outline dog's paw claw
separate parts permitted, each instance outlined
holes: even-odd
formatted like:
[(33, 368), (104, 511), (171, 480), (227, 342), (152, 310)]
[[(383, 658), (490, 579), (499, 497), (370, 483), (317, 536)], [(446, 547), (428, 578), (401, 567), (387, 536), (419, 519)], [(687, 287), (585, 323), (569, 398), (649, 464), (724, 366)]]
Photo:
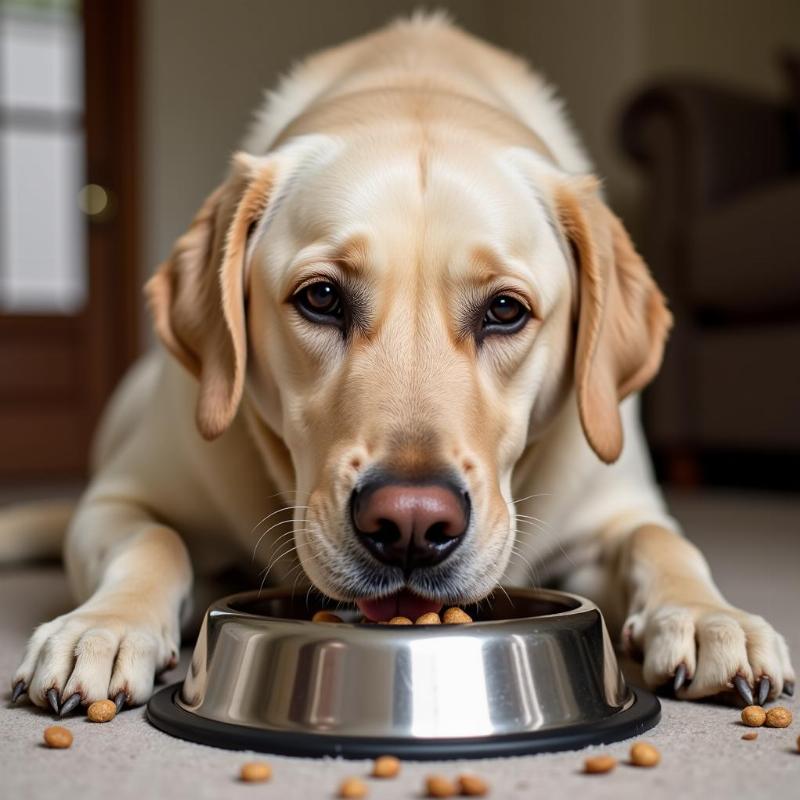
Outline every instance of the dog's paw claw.
[(783, 688), (783, 693), (790, 697), (794, 697), (795, 687), (795, 681), (785, 681)]
[(677, 693), (687, 682), (687, 675), (688, 671), (685, 663), (681, 663), (677, 668), (674, 677), (672, 685), (673, 693), (677, 694)]
[(27, 688), (24, 680), (20, 680), (14, 685), (11, 698), (11, 703), (15, 704), (22, 695), (27, 693)]
[(112, 699), (115, 704), (117, 713), (119, 713), (125, 704), (126, 700), (126, 693), (123, 691), (121, 691)]
[(58, 693), (57, 689), (51, 687), (46, 693), (46, 698), (51, 708), (56, 715), (59, 715), (60, 707)]
[(67, 715), (79, 705), (82, 699), (80, 693), (73, 693), (62, 705), (59, 714), (62, 718)]
[(733, 686), (747, 705), (754, 705), (754, 699), (751, 687), (744, 676), (737, 674), (733, 679)]
[(759, 705), (763, 705), (767, 699), (769, 695), (771, 687), (771, 682), (769, 676), (762, 676), (758, 684), (757, 703)]

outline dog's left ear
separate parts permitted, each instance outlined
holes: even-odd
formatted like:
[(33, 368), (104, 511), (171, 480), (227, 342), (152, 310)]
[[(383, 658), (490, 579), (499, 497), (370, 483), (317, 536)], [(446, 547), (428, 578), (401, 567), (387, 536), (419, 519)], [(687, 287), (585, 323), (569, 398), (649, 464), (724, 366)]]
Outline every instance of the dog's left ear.
[(201, 434), (206, 439), (214, 439), (225, 431), (236, 414), (243, 391), (247, 353), (244, 286), (245, 254), (249, 233), (267, 207), (275, 181), (275, 165), (273, 159), (236, 154), (227, 180), (209, 195), (195, 216), (188, 230), (176, 241), (169, 259), (160, 266), (145, 288), (156, 331), (165, 346), (200, 382), (195, 421)]
[(659, 368), (672, 319), (663, 297), (621, 223), (600, 198), (596, 178), (572, 178), (556, 188), (555, 200), (561, 224), (577, 258), (579, 274), (579, 309), (575, 364), (575, 386), (581, 423), (588, 442), (601, 460), (610, 464), (619, 457), (623, 446), (623, 429), (618, 407), (621, 400), (644, 387), (654, 376)]

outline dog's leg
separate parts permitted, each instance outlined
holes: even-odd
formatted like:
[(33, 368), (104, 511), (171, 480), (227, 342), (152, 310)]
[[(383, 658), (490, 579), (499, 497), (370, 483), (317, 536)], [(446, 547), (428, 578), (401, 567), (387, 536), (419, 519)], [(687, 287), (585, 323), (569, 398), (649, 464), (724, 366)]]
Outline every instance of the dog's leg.
[(33, 703), (66, 713), (77, 705), (108, 698), (118, 703), (143, 704), (151, 694), (156, 673), (176, 663), (179, 645), (181, 608), (191, 590), (192, 574), (187, 548), (174, 530), (155, 521), (140, 505), (119, 495), (100, 496), (96, 492), (82, 502), (70, 526), (65, 549), (65, 562), (70, 582), (81, 604), (78, 608), (36, 628), (13, 680), (15, 697), (26, 691)]
[(795, 677), (785, 640), (762, 617), (744, 612), (730, 605), (715, 586), (707, 563), (697, 548), (679, 534), (659, 525), (645, 525), (624, 536), (608, 536), (602, 540), (601, 563), (604, 567), (606, 589), (624, 592), (621, 598), (626, 616), (622, 629), (622, 642), (643, 654), (644, 679), (650, 687), (657, 687), (672, 681), (677, 698), (697, 699), (736, 689), (746, 702), (761, 702), (793, 690)]

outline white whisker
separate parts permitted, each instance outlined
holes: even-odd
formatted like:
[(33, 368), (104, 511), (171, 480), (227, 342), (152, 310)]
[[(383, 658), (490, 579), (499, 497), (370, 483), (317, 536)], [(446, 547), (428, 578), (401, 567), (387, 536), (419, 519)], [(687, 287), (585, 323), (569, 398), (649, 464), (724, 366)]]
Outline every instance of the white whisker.
[(518, 513), (514, 515), (518, 518), (525, 519), (537, 522), (549, 528), (549, 523), (543, 519), (530, 515)]
[(265, 516), (252, 527), (248, 535), (251, 536), (255, 534), (257, 530), (262, 524), (275, 515), (286, 511), (300, 509), (308, 509), (310, 506), (284, 506)]
[(532, 494), (525, 497), (510, 501), (505, 501), (507, 505), (515, 505), (524, 501), (541, 497), (545, 497), (552, 496), (548, 493), (541, 493), (537, 494)]
[[(287, 520), (283, 520), (272, 525), (260, 536), (254, 547), (251, 562), (255, 560), (257, 550), (264, 538), (274, 529), (283, 525), (290, 524), (294, 524), (294, 519)], [(289, 530), (289, 536), (294, 531)], [(279, 541), (281, 537), (276, 541)], [(285, 536), (286, 534), (281, 535)]]

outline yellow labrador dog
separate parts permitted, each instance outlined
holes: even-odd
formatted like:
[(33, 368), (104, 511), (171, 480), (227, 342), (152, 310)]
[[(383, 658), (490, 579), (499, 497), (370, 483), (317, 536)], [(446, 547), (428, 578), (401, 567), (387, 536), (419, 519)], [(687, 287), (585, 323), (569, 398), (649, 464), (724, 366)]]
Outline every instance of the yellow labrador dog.
[(157, 673), (176, 659), (181, 619), (194, 577), (253, 554), (273, 582), (293, 582), (303, 574), (328, 597), (357, 603), (368, 618), (408, 616), (485, 597), (498, 583), (552, 582), (595, 599), (626, 644), (643, 652), (645, 681), (653, 687), (674, 680), (678, 698), (696, 699), (738, 688), (748, 702), (790, 690), (794, 676), (784, 639), (765, 620), (731, 606), (716, 588), (704, 558), (682, 535), (655, 487), (637, 416), (636, 393), (656, 374), (671, 321), (663, 298), (620, 222), (605, 204), (589, 162), (548, 86), (518, 60), (460, 31), (439, 16), (418, 16), (309, 58), (286, 78), (258, 117), (225, 182), (211, 194), (146, 289), (157, 332), (168, 354), (149, 356), (132, 371), (112, 401), (98, 435), (95, 476), (70, 522), (65, 547), (66, 567), (79, 607), (36, 629), (13, 681), (16, 694), (63, 711), (106, 697), (136, 705), (148, 699)]

